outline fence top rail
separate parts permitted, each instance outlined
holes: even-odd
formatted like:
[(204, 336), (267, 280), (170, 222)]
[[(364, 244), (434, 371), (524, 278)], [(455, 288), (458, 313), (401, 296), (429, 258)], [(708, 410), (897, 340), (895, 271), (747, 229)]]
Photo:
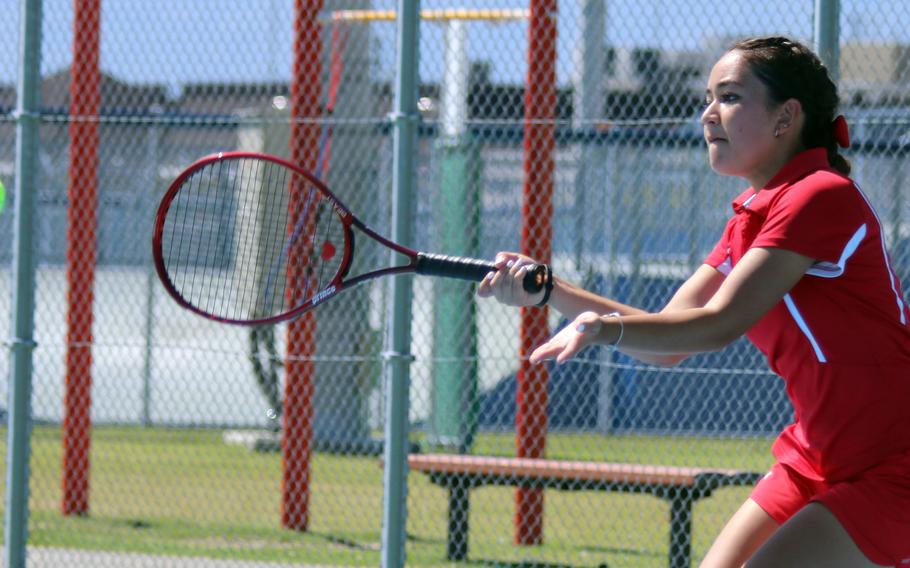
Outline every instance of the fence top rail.
[[(558, 120), (555, 125), (554, 138), (558, 145), (580, 144), (645, 147), (695, 148), (704, 144), (703, 134), (689, 122), (668, 122), (652, 127), (636, 123), (611, 126), (575, 127)], [(235, 114), (215, 114), (176, 112), (151, 112), (133, 109), (103, 109), (97, 117), (72, 117), (65, 108), (43, 108), (38, 112), (43, 122), (64, 124), (88, 120), (108, 124), (219, 128), (232, 128), (270, 123), (287, 123), (289, 119), (281, 117), (246, 117)], [(473, 139), (486, 142), (520, 144), (524, 138), (524, 124), (512, 121), (491, 122), (487, 121), (470, 121), (467, 127)], [(910, 141), (900, 137), (855, 139), (845, 153), (848, 157), (852, 154), (903, 156), (910, 153)], [(347, 120), (318, 117), (299, 119), (298, 123), (369, 125), (382, 135), (390, 135), (393, 126), (386, 115), (370, 119)], [(435, 122), (427, 121), (418, 126), (418, 135), (422, 138), (439, 137), (440, 127)], [(0, 106), (0, 122), (15, 122), (14, 108)]]

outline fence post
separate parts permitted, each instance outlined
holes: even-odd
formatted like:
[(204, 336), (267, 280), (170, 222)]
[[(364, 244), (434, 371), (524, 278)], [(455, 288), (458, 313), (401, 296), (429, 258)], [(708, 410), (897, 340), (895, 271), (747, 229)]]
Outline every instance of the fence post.
[(599, 184), (597, 168), (603, 161), (601, 154), (603, 145), (588, 134), (595, 132), (597, 121), (603, 119), (604, 91), (606, 19), (606, 9), (605, 0), (583, 0), (581, 10), (581, 37), (576, 45), (573, 77), (574, 101), (573, 128), (582, 133), (579, 144), (581, 152), (574, 184), (575, 200), (575, 246), (573, 251), (576, 270), (584, 271), (584, 257), (589, 252), (590, 240), (589, 222), (600, 222), (590, 214), (594, 203), (589, 203), (588, 194)]
[[(557, 0), (532, 0), (529, 27), (528, 67), (525, 98), (524, 142), (524, 195), (522, 207), (522, 252), (541, 262), (550, 263), (552, 251), (552, 198), (554, 179), (555, 157)], [(516, 398), (516, 456), (528, 458), (544, 458), (548, 418), (547, 388), (548, 372), (544, 365), (531, 366), (527, 358), (535, 347), (548, 337), (547, 308), (521, 308), (520, 353)], [(523, 545), (542, 544), (544, 495), (543, 489), (518, 488), (516, 494), (514, 542)]]
[(67, 209), (67, 318), (66, 371), (63, 428), (63, 493), (61, 506), (63, 515), (87, 515), (89, 510), (91, 421), (93, 294), (97, 254), (98, 184), (100, 128), (97, 118), (100, 114), (101, 86), (100, 55), (101, 0), (77, 0), (75, 4), (73, 50), (70, 89), (69, 160), (69, 201)]
[[(287, 330), (285, 391), (283, 412), (282, 457), (282, 480), (281, 523), (286, 528), (299, 531), (308, 531), (310, 516), (311, 466), (313, 446), (313, 409), (315, 365), (316, 319), (311, 311), (288, 323)], [(317, 160), (319, 131), (312, 119), (321, 115), (319, 104), (321, 89), (321, 31), (317, 16), (322, 7), (322, 0), (312, 1), (296, 0), (294, 11), (294, 52), (290, 104), (291, 119), (289, 140), (291, 161), (307, 170), (313, 171)], [(299, 295), (306, 286), (299, 285), (311, 276), (305, 274), (306, 243), (289, 249), (287, 277), (289, 294)], [(296, 216), (289, 218), (289, 228), (300, 222), (313, 223), (312, 219), (298, 219), (302, 215), (312, 216), (298, 203), (304, 190), (297, 180), (291, 180), (288, 190), (288, 211)], [(296, 305), (302, 298), (288, 297), (289, 305)]]
[(814, 36), (815, 50), (828, 69), (832, 79), (837, 82), (839, 78), (839, 28), (840, 0), (815, 0), (814, 13)]
[(25, 568), (28, 525), (29, 465), (31, 416), (32, 357), (33, 351), (35, 271), (33, 257), (33, 217), (36, 169), (38, 154), (38, 128), (39, 122), (42, 1), (38, 0), (21, 0), (18, 88), (16, 111), (15, 211), (11, 339), (9, 344), (11, 365), (11, 377), (9, 391), (9, 418), (7, 460), (7, 492), (5, 518), (5, 565), (9, 568)]
[[(409, 410), (409, 368), (410, 358), (412, 285), (409, 276), (397, 276), (392, 279), (390, 300), (392, 317), (389, 323), (385, 371), (387, 395), (386, 420), (384, 432), (384, 489), (381, 564), (382, 568), (399, 568), (405, 565), (407, 446)], [(414, 163), (418, 117), (416, 108), (418, 48), (419, 0), (398, 0), (397, 41), (397, 56), (395, 102), (391, 116), (393, 131), (393, 185), (392, 240), (410, 246), (412, 239), (412, 197), (414, 193), (415, 173)], [(390, 253), (394, 261), (396, 254)]]

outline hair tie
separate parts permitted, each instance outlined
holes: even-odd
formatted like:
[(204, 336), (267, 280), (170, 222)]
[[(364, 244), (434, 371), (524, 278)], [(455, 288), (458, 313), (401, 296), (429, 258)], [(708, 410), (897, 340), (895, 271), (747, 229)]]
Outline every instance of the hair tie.
[(832, 124), (833, 135), (835, 140), (840, 147), (845, 149), (850, 147), (850, 138), (848, 125), (844, 116), (839, 114), (834, 120)]

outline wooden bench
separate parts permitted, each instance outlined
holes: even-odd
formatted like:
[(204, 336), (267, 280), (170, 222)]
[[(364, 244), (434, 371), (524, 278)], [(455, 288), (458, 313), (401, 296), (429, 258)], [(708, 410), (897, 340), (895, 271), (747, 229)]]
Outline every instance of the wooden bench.
[(447, 559), (455, 561), (466, 560), (468, 551), (469, 490), (483, 486), (511, 486), (527, 488), (548, 488), (564, 490), (593, 490), (650, 494), (670, 502), (669, 567), (674, 568), (690, 568), (692, 508), (694, 501), (710, 496), (713, 490), (721, 487), (754, 485), (761, 477), (760, 473), (717, 469), (605, 463), (442, 454), (412, 454), (407, 457), (410, 470), (425, 473), (432, 482), (447, 489), (449, 494), (448, 517)]

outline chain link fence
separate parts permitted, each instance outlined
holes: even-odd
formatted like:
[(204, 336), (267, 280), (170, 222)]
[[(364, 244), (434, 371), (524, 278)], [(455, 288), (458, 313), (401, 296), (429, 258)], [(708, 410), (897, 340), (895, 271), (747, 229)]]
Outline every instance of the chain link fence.
[[(173, 565), (181, 555), (199, 567), (220, 559), (322, 565), (376, 565), (380, 554), (383, 497), (381, 456), (384, 413), (383, 353), (390, 303), (386, 280), (362, 286), (316, 310), (314, 355), (307, 357), (313, 448), (303, 480), (290, 479), (281, 443), (291, 361), (287, 325), (250, 329), (213, 324), (177, 308), (158, 284), (151, 261), (151, 229), (158, 200), (177, 173), (204, 154), (242, 149), (291, 157), (291, 122), (302, 96), (317, 102), (316, 110), (295, 120), (318, 128), (318, 141), (300, 154), (353, 211), (381, 234), (391, 235), (393, 130), (389, 118), (395, 87), (395, 3), (388, 0), (257, 0), (229, 5), (212, 0), (108, 1), (43, 0), (41, 112), (35, 224), (36, 295), (29, 511), (30, 565), (128, 566), (133, 554), (153, 555), (156, 565)], [(531, 6), (523, 1), (423, 1), (418, 50), (420, 124), (412, 244), (421, 250), (491, 259), (501, 249), (548, 254), (556, 274), (627, 303), (657, 311), (715, 244), (743, 180), (720, 178), (707, 165), (698, 118), (709, 68), (735, 38), (780, 33), (812, 44), (814, 2), (599, 0), (564, 2), (549, 16), (556, 35), (552, 51), (529, 31)], [(669, 369), (651, 367), (607, 350), (591, 349), (564, 367), (528, 369), (522, 362), (521, 338), (544, 336), (564, 323), (555, 312), (517, 310), (476, 298), (469, 284), (414, 277), (409, 443), (412, 454), (541, 457), (569, 461), (764, 472), (771, 463), (770, 442), (793, 415), (781, 382), (745, 340)], [(453, 537), (470, 560), (496, 565), (679, 566), (699, 558), (750, 488), (695, 488), (695, 505), (684, 512), (685, 548), (667, 522), (678, 488), (660, 487), (617, 492), (627, 480), (568, 484), (573, 491), (541, 490), (515, 480), (473, 489), (470, 502), (450, 500), (451, 485), (413, 470), (408, 480), (407, 565), (441, 565), (453, 560)], [(844, 113), (852, 127), (854, 176), (879, 211), (898, 275), (910, 282), (910, 240), (906, 154), (910, 138), (910, 7), (898, 0), (840, 1), (839, 76)], [(14, 237), (17, 56), (12, 48), (0, 54), (0, 175), (9, 195), (0, 219), (0, 271), (10, 274)], [(4, 37), (17, 39), (22, 2), (2, 0)], [(528, 120), (529, 91), (550, 97), (546, 120)], [(317, 85), (295, 82), (295, 60), (316, 66)], [(0, 312), (11, 318), (12, 279), (0, 278)], [(306, 11), (313, 12), (314, 27), (295, 35), (294, 22)], [(535, 44), (553, 59), (528, 59)], [(533, 127), (543, 127), (542, 145), (534, 146)], [(552, 75), (552, 85), (528, 83)], [(80, 557), (79, 548), (104, 552)]]

